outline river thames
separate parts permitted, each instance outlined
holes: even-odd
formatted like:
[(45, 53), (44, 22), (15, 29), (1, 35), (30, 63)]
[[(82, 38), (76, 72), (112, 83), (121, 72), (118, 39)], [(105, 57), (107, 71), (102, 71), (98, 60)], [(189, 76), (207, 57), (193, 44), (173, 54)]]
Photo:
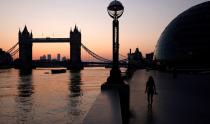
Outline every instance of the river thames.
[(100, 92), (100, 88), (101, 84), (105, 82), (109, 74), (110, 69), (100, 68), (86, 68), (79, 72), (73, 72), (67, 71), (67, 73), (57, 74), (51, 74), (51, 69), (43, 69), (39, 69), (33, 70), (31, 75), (24, 76), (19, 73), (19, 70), (13, 69), (0, 70), (0, 124), (17, 124), (21, 123), (46, 124), (54, 123), (59, 124), (69, 123), (67, 124), (81, 124), (85, 116)]

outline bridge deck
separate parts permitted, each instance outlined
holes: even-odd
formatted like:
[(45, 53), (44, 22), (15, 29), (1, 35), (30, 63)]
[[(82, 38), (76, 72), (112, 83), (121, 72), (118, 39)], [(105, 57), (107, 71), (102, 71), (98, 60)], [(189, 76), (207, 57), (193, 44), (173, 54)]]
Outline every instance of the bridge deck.
[(70, 38), (33, 38), (32, 41), (34, 43), (61, 43), (65, 42), (70, 43)]

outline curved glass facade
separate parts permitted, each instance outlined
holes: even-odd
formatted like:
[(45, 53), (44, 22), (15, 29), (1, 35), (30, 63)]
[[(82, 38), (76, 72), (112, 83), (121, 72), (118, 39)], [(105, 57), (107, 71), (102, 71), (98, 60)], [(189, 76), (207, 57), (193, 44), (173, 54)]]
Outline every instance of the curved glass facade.
[(210, 54), (210, 1), (203, 3), (195, 6), (187, 10), (181, 14), (179, 15), (169, 24), (161, 35), (156, 46), (156, 48), (154, 58), (155, 60), (160, 62), (161, 63), (170, 64), (174, 66), (206, 66), (210, 67), (210, 58), (209, 60)]

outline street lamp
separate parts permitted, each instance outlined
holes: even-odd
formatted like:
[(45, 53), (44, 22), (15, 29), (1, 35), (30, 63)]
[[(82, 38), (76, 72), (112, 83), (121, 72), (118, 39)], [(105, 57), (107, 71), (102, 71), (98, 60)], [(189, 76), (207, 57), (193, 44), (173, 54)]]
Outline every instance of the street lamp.
[(119, 19), (122, 15), (124, 11), (124, 7), (123, 7), (122, 3), (116, 0), (115, 0), (111, 2), (107, 8), (108, 13), (113, 19), (113, 50), (112, 48), (113, 52), (113, 61), (112, 68), (110, 72), (110, 75), (107, 81), (107, 83), (120, 83), (124, 81), (122, 81), (121, 72), (119, 68), (119, 24), (118, 17)]
[[(111, 2), (107, 8), (108, 13), (113, 19), (113, 57), (113, 61), (112, 68), (110, 72), (110, 76), (108, 77), (107, 82), (102, 85), (101, 87), (102, 91), (109, 91), (110, 89), (115, 91), (118, 92), (119, 96), (120, 103), (121, 109), (122, 120), (123, 124), (127, 124), (129, 121), (129, 100), (130, 92), (129, 85), (124, 83), (122, 78), (121, 76), (121, 72), (119, 68), (119, 22), (118, 20), (122, 15), (124, 11), (124, 8), (121, 2), (115, 0)], [(111, 96), (110, 98), (112, 98)]]
[(123, 7), (122, 3), (116, 0), (115, 0), (111, 2), (107, 8), (108, 13), (112, 18), (117, 20), (120, 16), (121, 17), (124, 11), (124, 7)]

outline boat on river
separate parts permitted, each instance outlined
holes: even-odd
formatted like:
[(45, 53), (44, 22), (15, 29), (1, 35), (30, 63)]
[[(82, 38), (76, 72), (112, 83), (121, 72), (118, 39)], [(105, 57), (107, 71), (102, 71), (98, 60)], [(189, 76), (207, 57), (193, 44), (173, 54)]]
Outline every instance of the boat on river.
[(52, 69), (51, 72), (52, 74), (65, 73), (66, 73), (66, 69)]

